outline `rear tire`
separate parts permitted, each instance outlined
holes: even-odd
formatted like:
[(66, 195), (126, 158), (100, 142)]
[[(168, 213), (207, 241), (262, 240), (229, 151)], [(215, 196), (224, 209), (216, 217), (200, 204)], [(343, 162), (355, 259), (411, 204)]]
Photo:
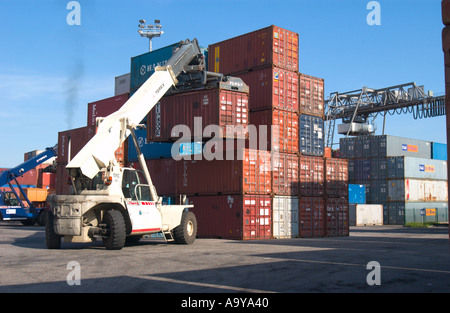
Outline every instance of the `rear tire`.
[(123, 216), (121, 212), (116, 210), (110, 210), (104, 213), (103, 223), (105, 224), (108, 231), (108, 235), (102, 238), (106, 249), (111, 250), (119, 250), (123, 248), (125, 243), (126, 234), (125, 227), (125, 222)]
[(181, 224), (174, 229), (173, 232), (175, 243), (180, 244), (191, 244), (195, 241), (197, 233), (197, 223), (196, 218), (193, 212), (187, 211), (182, 212)]
[(54, 224), (53, 215), (50, 211), (46, 216), (47, 220), (45, 224), (46, 236), (46, 244), (48, 249), (60, 249), (61, 245), (61, 236), (56, 234), (55, 230), (54, 229)]

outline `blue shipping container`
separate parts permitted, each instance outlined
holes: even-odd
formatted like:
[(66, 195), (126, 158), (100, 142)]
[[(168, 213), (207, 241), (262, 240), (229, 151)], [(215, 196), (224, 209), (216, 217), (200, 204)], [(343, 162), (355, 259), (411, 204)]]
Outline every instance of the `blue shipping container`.
[(352, 204), (365, 204), (366, 202), (366, 190), (365, 185), (353, 184), (349, 184), (348, 189), (349, 187), (349, 203)]
[(432, 159), (441, 160), (447, 161), (447, 144), (438, 143), (432, 142)]
[(147, 79), (153, 74), (157, 66), (165, 66), (168, 60), (172, 57), (174, 50), (178, 47), (179, 43), (175, 43), (165, 47), (145, 53), (141, 55), (131, 58), (130, 83), (130, 90), (132, 94), (134, 92), (144, 84)]
[(314, 116), (305, 115), (301, 115), (299, 123), (300, 133), (300, 150), (302, 155), (319, 156), (324, 156), (324, 123), (323, 118)]
[[(177, 145), (177, 155), (187, 155), (202, 154), (203, 144), (204, 143), (200, 142), (173, 143), (157, 142), (147, 142), (147, 129), (140, 129), (135, 131), (139, 146), (140, 149), (145, 159), (149, 160), (152, 159), (157, 159), (172, 158), (172, 149), (173, 145)], [(137, 154), (135, 146), (133, 141), (130, 136), (128, 143), (128, 161), (133, 162), (137, 161)]]

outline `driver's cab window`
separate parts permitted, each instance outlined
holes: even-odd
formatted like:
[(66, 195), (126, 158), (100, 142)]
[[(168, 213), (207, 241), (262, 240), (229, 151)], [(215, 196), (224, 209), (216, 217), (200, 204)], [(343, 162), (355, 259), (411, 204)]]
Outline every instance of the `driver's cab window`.
[(123, 173), (122, 186), (122, 190), (125, 198), (130, 198), (133, 200), (137, 200), (135, 193), (135, 186), (139, 184), (139, 180), (137, 176), (135, 171), (126, 170), (125, 169)]

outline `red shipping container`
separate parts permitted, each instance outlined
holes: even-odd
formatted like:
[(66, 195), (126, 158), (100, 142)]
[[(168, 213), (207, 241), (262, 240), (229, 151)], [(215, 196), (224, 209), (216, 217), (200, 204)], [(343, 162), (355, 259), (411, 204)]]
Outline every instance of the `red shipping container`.
[(58, 133), (58, 150), (57, 163), (67, 165), (70, 160), (74, 158), (74, 157), (87, 143), (95, 134), (96, 130), (96, 126), (87, 126), (79, 128), (65, 131)]
[(208, 63), (209, 70), (227, 75), (243, 72), (253, 69), (274, 66), (292, 71), (298, 71), (299, 61), (299, 34), (273, 25), (268, 27), (213, 44), (208, 47), (209, 54)]
[(295, 112), (299, 112), (298, 87), (299, 89), (298, 75), (296, 72), (274, 67), (265, 68), (235, 75), (236, 76), (241, 78), (249, 87), (251, 94), (249, 105), (249, 109), (252, 110), (268, 109), (273, 108)]
[(129, 98), (129, 93), (124, 94), (94, 102), (88, 104), (87, 126), (96, 126), (96, 117), (105, 117), (115, 112), (123, 106)]
[(292, 195), (299, 196), (299, 156), (295, 154), (280, 153), (272, 155), (272, 193), (275, 195)]
[(51, 172), (43, 172), (42, 168), (39, 172), (39, 180), (38, 187), (41, 188), (53, 189), (55, 188), (55, 184), (56, 174)]
[(326, 193), (328, 197), (344, 197), (348, 198), (348, 160), (344, 159), (332, 158), (328, 158), (325, 160), (326, 168), (325, 181), (325, 185)]
[[(147, 129), (148, 133), (147, 137), (148, 141), (169, 141), (174, 140), (183, 136), (191, 138), (197, 135), (203, 136), (203, 132), (208, 125), (216, 125), (220, 127), (223, 135), (215, 134), (216, 138), (244, 138), (247, 136), (248, 116), (248, 107), (249, 95), (246, 93), (221, 89), (204, 89), (199, 91), (194, 91), (163, 97), (161, 100), (148, 115)], [(191, 133), (189, 134), (176, 132), (172, 129), (177, 125), (186, 125)], [(195, 127), (195, 117), (201, 117), (201, 125)], [(214, 134), (208, 135), (205, 134), (204, 138), (213, 138)]]
[(325, 202), (324, 198), (320, 197), (301, 197), (299, 201), (299, 231), (300, 237), (306, 238), (319, 237), (324, 237), (326, 232), (325, 231)]
[(197, 236), (201, 238), (217, 238), (242, 240), (271, 239), (272, 235), (271, 230), (272, 219), (271, 198), (267, 195), (216, 195), (214, 196), (194, 196), (188, 197), (189, 204), (193, 204), (194, 208), (190, 209), (196, 216), (198, 227)]
[(329, 237), (345, 236), (349, 236), (349, 207), (348, 198), (326, 198), (326, 215), (325, 219), (326, 233), (325, 235)]
[(182, 160), (177, 163), (177, 190), (178, 194), (195, 195), (239, 194), (270, 194), (271, 190), (271, 161), (269, 152), (249, 149), (245, 149), (235, 153), (242, 153), (236, 158), (231, 160), (227, 160), (224, 155), (224, 160)]
[[(177, 195), (177, 161), (171, 158), (167, 159), (163, 159), (145, 160), (153, 183), (159, 196), (169, 196), (173, 197)], [(134, 162), (129, 165), (138, 170), (142, 170), (138, 162)]]
[(56, 191), (57, 196), (58, 195), (69, 195), (70, 193), (71, 187), (70, 178), (67, 170), (66, 169), (66, 165), (68, 164), (61, 164), (57, 163), (55, 183)]
[(319, 197), (324, 195), (325, 191), (324, 182), (324, 159), (320, 157), (306, 156), (301, 156), (300, 159), (299, 173), (300, 181), (300, 195), (305, 196)]
[[(258, 137), (258, 142), (261, 143), (261, 137), (267, 138), (267, 147), (258, 146), (258, 149), (262, 150), (292, 153), (299, 153), (299, 119), (297, 113), (286, 111), (273, 109), (251, 112), (250, 113), (250, 124), (256, 126)], [(267, 126), (261, 130), (260, 126)], [(251, 140), (251, 131), (249, 137)]]
[(299, 74), (299, 106), (300, 114), (304, 114), (321, 117), (323, 118), (324, 114), (324, 79), (319, 78), (308, 75), (303, 74)]

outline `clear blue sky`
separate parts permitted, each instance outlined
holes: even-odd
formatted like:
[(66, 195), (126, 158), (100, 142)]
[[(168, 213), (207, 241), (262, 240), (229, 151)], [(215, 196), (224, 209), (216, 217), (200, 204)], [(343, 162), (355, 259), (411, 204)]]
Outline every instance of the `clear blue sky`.
[[(210, 44), (271, 25), (275, 25), (300, 33), (300, 71), (306, 74), (323, 77), (326, 85), (326, 97), (330, 92), (355, 90), (364, 86), (380, 88), (414, 81), (437, 94), (443, 94), (445, 89), (441, 35), (442, 28), (440, 0), (379, 0), (381, 7), (381, 26), (369, 26), (366, 22), (368, 0), (291, 0), (269, 1), (261, 0), (195, 1), (173, 0), (79, 0), (81, 7), (81, 26), (69, 26), (66, 21), (68, 0), (1, 0), (0, 8), (0, 167), (12, 167), (22, 162), (24, 152), (56, 145), (58, 131), (86, 126), (87, 103), (114, 96), (114, 78), (130, 71), (130, 58), (148, 51), (148, 41), (137, 34), (138, 20), (143, 18), (150, 22), (157, 18), (161, 20), (165, 34), (153, 41), (154, 49), (188, 38), (197, 38), (203, 47)], [(445, 117), (416, 120), (410, 115), (387, 118), (386, 134), (446, 143)]]

